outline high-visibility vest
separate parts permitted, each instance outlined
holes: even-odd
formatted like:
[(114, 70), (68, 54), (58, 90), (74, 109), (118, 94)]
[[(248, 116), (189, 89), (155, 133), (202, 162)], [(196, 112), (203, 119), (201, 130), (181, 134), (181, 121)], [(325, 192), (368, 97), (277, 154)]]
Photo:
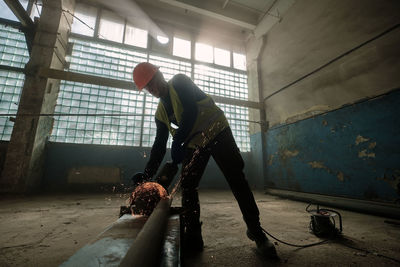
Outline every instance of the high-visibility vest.
[[(211, 97), (207, 95), (207, 97), (196, 102), (198, 110), (197, 118), (191, 131), (184, 142), (188, 142), (186, 145), (190, 148), (203, 147), (216, 137), (222, 130), (229, 126), (228, 122), (222, 110), (216, 105)], [(177, 93), (173, 86), (171, 81), (168, 82), (169, 88), (169, 94), (174, 114), (178, 124), (179, 124), (182, 118), (183, 108), (181, 102)], [(167, 126), (172, 136), (174, 136), (176, 131), (172, 126), (162, 101), (159, 101), (155, 116), (159, 120)]]

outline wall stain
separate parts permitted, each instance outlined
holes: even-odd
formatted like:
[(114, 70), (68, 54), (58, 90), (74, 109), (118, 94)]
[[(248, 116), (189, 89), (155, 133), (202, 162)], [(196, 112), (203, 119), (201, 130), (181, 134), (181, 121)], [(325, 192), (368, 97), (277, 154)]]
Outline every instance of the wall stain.
[(330, 170), (322, 163), (324, 162), (320, 162), (315, 161), (311, 162), (308, 162), (308, 163), (312, 168), (319, 169), (323, 169)]
[(274, 154), (273, 154), (269, 156), (267, 163), (268, 166), (271, 166), (273, 164), (273, 160), (275, 156)]
[(359, 134), (356, 138), (355, 143), (357, 145), (361, 144), (360, 143), (369, 141), (369, 139), (367, 138), (365, 138), (360, 135)]
[(308, 162), (308, 164), (314, 169), (323, 169), (327, 171), (328, 173), (332, 174), (336, 174), (337, 179), (342, 182), (346, 181), (345, 180), (345, 176), (343, 172), (339, 171), (334, 171), (329, 168), (325, 166), (323, 162), (316, 161)]
[[(394, 170), (389, 170), (385, 171), (385, 173), (383, 177), (378, 177), (377, 180), (384, 181), (388, 183), (391, 187), (397, 190), (400, 188), (400, 169), (396, 169)], [(398, 190), (398, 194), (400, 194), (400, 193)]]
[(371, 152), (372, 153), (368, 153), (366, 149), (365, 149), (361, 151), (359, 151), (358, 156), (360, 158), (366, 157), (371, 158), (375, 158), (375, 153)]
[(299, 153), (299, 151), (297, 150), (291, 151), (286, 149), (284, 150), (283, 150), (282, 154), (285, 158), (294, 157), (298, 155)]
[(370, 149), (374, 149), (376, 146), (376, 142), (371, 142), (370, 144), (369, 142), (368, 148)]
[(341, 172), (340, 171), (337, 175), (337, 179), (342, 182), (344, 181), (344, 174)]

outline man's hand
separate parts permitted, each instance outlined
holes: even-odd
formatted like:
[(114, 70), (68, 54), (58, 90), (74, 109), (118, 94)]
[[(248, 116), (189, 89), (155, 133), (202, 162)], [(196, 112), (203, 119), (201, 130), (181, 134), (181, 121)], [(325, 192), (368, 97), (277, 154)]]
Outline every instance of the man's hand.
[(185, 147), (182, 145), (183, 144), (175, 140), (172, 142), (171, 151), (171, 155), (172, 161), (176, 164), (178, 164), (182, 162), (184, 158), (185, 154)]

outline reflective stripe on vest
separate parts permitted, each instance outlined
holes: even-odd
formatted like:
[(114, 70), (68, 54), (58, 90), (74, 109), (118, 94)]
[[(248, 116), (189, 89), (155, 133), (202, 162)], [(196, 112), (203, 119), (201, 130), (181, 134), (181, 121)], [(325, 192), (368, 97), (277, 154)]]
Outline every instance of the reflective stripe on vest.
[[(195, 148), (197, 146), (203, 147), (209, 143), (219, 133), (228, 126), (228, 122), (222, 110), (217, 106), (215, 104), (211, 97), (207, 95), (207, 97), (196, 102), (198, 110), (197, 118), (191, 131), (185, 141), (186, 142), (190, 142), (186, 145), (191, 148)], [(174, 114), (179, 125), (182, 118), (183, 108), (178, 95), (172, 85), (172, 81), (169, 81), (169, 93)], [(168, 128), (173, 137), (177, 130), (172, 127), (164, 106), (160, 100), (155, 115), (157, 119), (163, 122)]]

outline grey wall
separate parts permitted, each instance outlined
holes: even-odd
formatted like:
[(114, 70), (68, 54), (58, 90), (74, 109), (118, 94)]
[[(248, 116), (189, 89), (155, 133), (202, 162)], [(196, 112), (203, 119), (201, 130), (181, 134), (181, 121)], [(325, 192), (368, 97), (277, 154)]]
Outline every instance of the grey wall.
[[(81, 189), (92, 191), (100, 191), (111, 190), (114, 185), (118, 188), (122, 188), (129, 186), (132, 175), (137, 172), (142, 172), (149, 156), (150, 148), (97, 145), (71, 144), (49, 142), (46, 147), (46, 162), (45, 174), (43, 180), (43, 189), (49, 191), (63, 191)], [(229, 188), (222, 174), (215, 163), (211, 158), (199, 187), (208, 188)], [(262, 177), (254, 172), (254, 166), (252, 163), (250, 153), (242, 153), (245, 163), (245, 172), (250, 185), (254, 188), (262, 186)], [(169, 149), (163, 161), (170, 160)]]
[[(400, 2), (396, 0), (360, 0), (338, 1), (334, 0), (312, 1), (305, 0), (296, 2), (289, 10), (281, 22), (276, 24), (267, 34), (265, 48), (261, 55), (261, 66), (264, 98), (287, 85), (310, 73), (329, 62), (400, 23)], [(303, 118), (334, 109), (346, 104), (354, 102), (362, 98), (376, 96), (396, 88), (400, 83), (400, 77), (398, 73), (400, 69), (400, 28), (396, 28), (373, 41), (364, 45), (313, 74), (289, 87), (283, 91), (265, 100), (267, 119), (272, 126), (285, 122), (293, 122)]]
[[(395, 201), (399, 198), (400, 148), (398, 137), (400, 133), (398, 118), (399, 111), (400, 65), (400, 1), (360, 0), (338, 1), (331, 0), (315, 1), (297, 1), (283, 16), (282, 20), (274, 25), (263, 38), (254, 38), (248, 41), (248, 55), (258, 54), (259, 69), (254, 66), (257, 62), (250, 62), (250, 79), (261, 77), (261, 86), (269, 129), (266, 135), (267, 145), (264, 151), (267, 155), (267, 162), (259, 162), (259, 169), (266, 165), (267, 170), (263, 181), (267, 187), (322, 194), (382, 201)], [(258, 141), (262, 133), (253, 130), (251, 138)], [(264, 48), (259, 44), (264, 41)]]

